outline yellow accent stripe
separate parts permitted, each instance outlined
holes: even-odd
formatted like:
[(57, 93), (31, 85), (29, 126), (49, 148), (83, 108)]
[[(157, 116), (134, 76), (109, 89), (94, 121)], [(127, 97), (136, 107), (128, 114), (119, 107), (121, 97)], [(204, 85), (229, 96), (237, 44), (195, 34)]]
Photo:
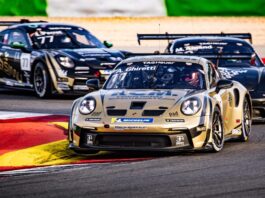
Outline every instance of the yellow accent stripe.
[[(3, 166), (3, 167), (8, 166), (35, 166), (50, 165), (54, 165), (72, 163), (78, 161), (82, 159), (88, 159), (90, 156), (89, 157), (79, 156), (75, 155), (74, 152), (68, 149), (68, 144), (67, 140), (60, 140), (62, 141), (58, 141), (46, 144), (36, 146), (29, 148), (11, 152), (4, 154), (0, 156), (0, 167)], [(91, 155), (91, 158), (92, 157), (96, 155), (99, 155), (100, 153), (99, 154)]]

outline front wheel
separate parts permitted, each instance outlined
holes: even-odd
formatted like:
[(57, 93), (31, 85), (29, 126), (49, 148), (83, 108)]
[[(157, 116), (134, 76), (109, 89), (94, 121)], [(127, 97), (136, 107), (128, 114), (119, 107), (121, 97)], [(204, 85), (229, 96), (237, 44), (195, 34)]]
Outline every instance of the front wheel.
[(50, 76), (48, 72), (47, 68), (43, 63), (39, 62), (40, 63), (37, 63), (34, 69), (33, 78), (34, 92), (35, 90), (36, 95), (40, 98), (46, 98), (50, 96), (51, 94), (51, 83)]
[(244, 100), (243, 106), (242, 117), (242, 128), (241, 130), (242, 132), (239, 138), (240, 141), (245, 142), (249, 139), (249, 134), (250, 136), (252, 122), (251, 118), (251, 114), (250, 105), (246, 97)]
[(212, 148), (213, 152), (218, 152), (222, 150), (224, 145), (224, 132), (222, 119), (220, 110), (217, 108), (216, 107), (213, 114), (212, 125)]

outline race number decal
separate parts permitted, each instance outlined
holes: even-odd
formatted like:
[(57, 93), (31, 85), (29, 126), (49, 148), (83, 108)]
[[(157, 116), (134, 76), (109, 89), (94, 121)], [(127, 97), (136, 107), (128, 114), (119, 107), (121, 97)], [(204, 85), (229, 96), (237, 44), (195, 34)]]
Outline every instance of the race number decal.
[(30, 63), (30, 56), (31, 58), (30, 54), (26, 53), (22, 53), (20, 57), (20, 62), (21, 70), (24, 71), (29, 71), (31, 70)]

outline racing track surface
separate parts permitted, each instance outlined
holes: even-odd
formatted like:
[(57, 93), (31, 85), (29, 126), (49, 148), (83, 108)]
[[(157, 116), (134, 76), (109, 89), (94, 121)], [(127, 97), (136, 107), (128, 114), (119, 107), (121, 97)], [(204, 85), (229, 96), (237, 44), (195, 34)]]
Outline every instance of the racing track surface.
[[(49, 168), (43, 173), (40, 171), (25, 174), (0, 176), (0, 194), (2, 198), (7, 197), (98, 197), (195, 197), (265, 197), (265, 127), (262, 125), (255, 125), (249, 142), (245, 143), (233, 142), (226, 143), (223, 151), (219, 153), (207, 153), (203, 152), (187, 153), (181, 153), (173, 155), (167, 155), (149, 154), (154, 159), (137, 162), (118, 163), (77, 165), (66, 168)], [(135, 155), (131, 154), (125, 154), (129, 157)]]
[[(253, 126), (252, 134), (249, 142), (245, 143), (233, 142), (227, 142), (223, 151), (216, 153), (199, 152), (191, 153), (163, 154), (151, 153), (137, 154), (138, 157), (152, 157), (148, 160), (135, 162), (128, 162), (97, 164), (88, 164), (42, 168), (33, 171), (29, 171), (13, 174), (0, 175), (0, 197), (79, 197), (171, 197), (265, 197), (265, 125), (259, 124)], [(38, 100), (33, 94), (29, 92), (0, 89), (0, 110), (19, 111), (58, 114), (68, 114), (74, 97), (57, 96), (48, 100)], [(128, 158), (132, 158), (136, 155), (132, 153), (123, 154)]]

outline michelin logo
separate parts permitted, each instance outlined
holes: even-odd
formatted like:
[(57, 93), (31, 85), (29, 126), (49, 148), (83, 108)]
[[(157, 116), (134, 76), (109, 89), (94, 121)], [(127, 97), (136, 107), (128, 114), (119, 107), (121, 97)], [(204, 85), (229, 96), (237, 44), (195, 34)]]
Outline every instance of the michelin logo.
[(153, 123), (153, 118), (112, 118), (111, 121), (111, 123)]

